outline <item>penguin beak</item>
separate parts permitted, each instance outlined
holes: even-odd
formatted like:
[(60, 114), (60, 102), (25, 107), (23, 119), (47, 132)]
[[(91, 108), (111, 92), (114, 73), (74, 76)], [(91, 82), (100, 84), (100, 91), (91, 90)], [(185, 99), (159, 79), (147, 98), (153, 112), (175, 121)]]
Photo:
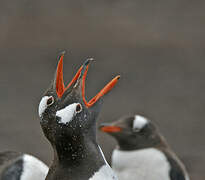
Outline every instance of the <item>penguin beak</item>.
[[(88, 108), (93, 106), (97, 101), (111, 90), (116, 84), (120, 78), (120, 76), (119, 75), (114, 78), (103, 88), (102, 89), (100, 92), (89, 101), (87, 102), (86, 98), (85, 97), (85, 82), (87, 74), (89, 63), (92, 61), (89, 61), (89, 58), (84, 64), (82, 71), (82, 96), (84, 103)], [(85, 72), (84, 70), (85, 68)]]
[(99, 128), (99, 130), (103, 131), (101, 132), (112, 133), (121, 132), (122, 130), (122, 128), (117, 126), (112, 125), (108, 125), (102, 124)]
[(59, 58), (59, 60), (56, 72), (56, 76), (54, 86), (55, 84), (56, 93), (59, 99), (60, 98), (61, 98), (65, 92), (70, 86), (76, 82), (80, 75), (81, 74), (82, 66), (81, 66), (74, 77), (68, 85), (69, 86), (65, 87), (63, 77), (63, 63), (64, 53), (62, 53)]
[(82, 66), (81, 66), (72, 80), (68, 85), (69, 86), (65, 87), (63, 77), (63, 62), (64, 54), (63, 54), (59, 57), (59, 61), (56, 73), (56, 79), (54, 84), (55, 84), (56, 93), (59, 98), (61, 98), (68, 88), (69, 89), (74, 83), (74, 87), (78, 86), (79, 88), (80, 86), (82, 98), (84, 103), (87, 107), (88, 108), (92, 107), (97, 101), (111, 90), (116, 84), (120, 78), (119, 74), (118, 76), (117, 76), (108, 83), (98, 94), (91, 99), (92, 100), (87, 101), (85, 97), (85, 82), (87, 75), (88, 70), (90, 62), (94, 60), (91, 58), (86, 60)]

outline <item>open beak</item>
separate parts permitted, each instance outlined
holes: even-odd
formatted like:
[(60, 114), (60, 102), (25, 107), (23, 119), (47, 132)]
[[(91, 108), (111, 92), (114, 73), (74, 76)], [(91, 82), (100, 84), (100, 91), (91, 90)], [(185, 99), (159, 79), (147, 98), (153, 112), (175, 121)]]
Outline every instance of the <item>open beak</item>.
[(65, 88), (63, 77), (63, 62), (64, 54), (63, 54), (59, 57), (59, 61), (56, 73), (56, 79), (55, 83), (56, 87), (56, 92), (58, 97), (61, 98), (67, 89), (73, 85), (73, 84), (79, 82), (77, 81), (81, 81), (82, 85), (81, 88), (83, 101), (84, 103), (88, 108), (93, 106), (100, 98), (106, 94), (113, 88), (120, 78), (119, 74), (118, 76), (117, 76), (108, 83), (98, 94), (91, 99), (92, 100), (87, 101), (85, 97), (85, 82), (89, 66), (89, 65), (92, 60), (93, 59), (87, 59), (84, 64), (80, 67), (76, 74), (69, 84)]
[(61, 55), (60, 55), (58, 64), (56, 74), (56, 79), (55, 83), (57, 96), (60, 98), (62, 97), (64, 93), (70, 86), (76, 82), (80, 75), (81, 74), (82, 66), (80, 68), (77, 72), (73, 79), (71, 81), (68, 85), (69, 86), (65, 87), (63, 77), (63, 63), (64, 53)]
[(99, 128), (99, 130), (101, 130), (103, 132), (110, 133), (121, 132), (122, 130), (122, 128), (117, 126), (111, 125), (107, 125), (103, 124), (105, 125), (102, 124)]

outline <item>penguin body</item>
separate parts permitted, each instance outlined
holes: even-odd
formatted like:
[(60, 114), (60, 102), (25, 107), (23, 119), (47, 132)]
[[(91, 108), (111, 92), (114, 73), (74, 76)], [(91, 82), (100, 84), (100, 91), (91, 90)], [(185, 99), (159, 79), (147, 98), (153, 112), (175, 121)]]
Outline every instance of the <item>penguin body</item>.
[(137, 175), (137, 179), (146, 180), (152, 179), (153, 180), (161, 179), (166, 180), (189, 180), (187, 174), (183, 174), (182, 170), (178, 167), (174, 167), (176, 162), (173, 158), (171, 163), (167, 158), (167, 156), (163, 152), (156, 148), (148, 148), (141, 150), (128, 151), (123, 151), (115, 149), (113, 152), (112, 159), (112, 167), (115, 172), (117, 172), (119, 179), (126, 180), (124, 179), (136, 180), (136, 173)]
[(1, 152), (0, 155), (0, 180), (45, 180), (45, 178), (48, 172), (48, 168), (43, 162), (32, 156), (27, 154), (17, 153), (19, 152), (6, 151), (8, 152)]
[(113, 151), (112, 158), (112, 166), (113, 170), (117, 173), (119, 180), (157, 180), (161, 179), (166, 180), (189, 180), (189, 177), (185, 168), (181, 161), (177, 157), (174, 153), (169, 147), (165, 140), (156, 127), (153, 122), (141, 116), (137, 115), (136, 116), (128, 117), (123, 118), (111, 124), (102, 125), (100, 128), (103, 132), (106, 132), (112, 136), (116, 139), (118, 143), (118, 147)]
[(60, 58), (54, 80), (51, 85), (42, 98), (39, 105), (39, 111), (40, 123), (43, 130), (44, 134), (51, 144), (54, 152), (54, 159), (48, 173), (46, 180), (117, 180), (117, 178), (113, 171), (107, 163), (102, 152), (97, 143), (96, 136), (96, 121), (101, 108), (102, 101), (101, 100), (102, 96), (108, 92), (114, 85), (117, 82), (118, 78), (113, 79), (101, 92), (88, 102), (85, 100), (85, 80), (89, 63), (91, 59), (87, 60), (79, 70), (71, 82), (67, 87), (64, 86), (63, 77), (63, 53)]

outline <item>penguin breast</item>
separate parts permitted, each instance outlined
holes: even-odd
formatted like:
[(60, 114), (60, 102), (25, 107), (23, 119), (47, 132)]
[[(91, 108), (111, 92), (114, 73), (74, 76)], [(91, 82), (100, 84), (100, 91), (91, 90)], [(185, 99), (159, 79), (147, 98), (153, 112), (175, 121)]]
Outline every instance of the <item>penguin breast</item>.
[(165, 180), (170, 180), (170, 178), (169, 173), (171, 168), (169, 163), (166, 157), (163, 152), (154, 148), (147, 148), (147, 149), (128, 151), (126, 151), (114, 150), (112, 157), (112, 166), (113, 170), (117, 173), (119, 180), (138, 180), (136, 179), (145, 180), (151, 180), (149, 179), (156, 180), (162, 179)]

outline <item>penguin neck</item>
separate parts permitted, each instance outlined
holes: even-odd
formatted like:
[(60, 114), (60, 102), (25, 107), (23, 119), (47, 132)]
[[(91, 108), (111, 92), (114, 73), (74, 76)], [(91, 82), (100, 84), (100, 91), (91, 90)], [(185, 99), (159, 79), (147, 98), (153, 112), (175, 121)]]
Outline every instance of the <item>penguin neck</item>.
[(97, 128), (93, 127), (87, 132), (83, 133), (79, 133), (78, 135), (74, 134), (73, 136), (69, 137), (61, 137), (59, 141), (54, 145), (53, 144), (54, 154), (54, 163), (59, 165), (62, 167), (70, 167), (68, 168), (76, 167), (82, 164), (91, 162), (96, 161), (100, 163), (95, 163), (100, 167), (104, 162), (103, 158), (96, 140), (96, 129)]
[(165, 149), (169, 147), (166, 141), (162, 135), (158, 135), (158, 137), (150, 141), (145, 140), (145, 141), (130, 140), (124, 139), (118, 139), (118, 145), (117, 149), (124, 151), (128, 151), (144, 149), (152, 147), (153, 148), (160, 148)]

